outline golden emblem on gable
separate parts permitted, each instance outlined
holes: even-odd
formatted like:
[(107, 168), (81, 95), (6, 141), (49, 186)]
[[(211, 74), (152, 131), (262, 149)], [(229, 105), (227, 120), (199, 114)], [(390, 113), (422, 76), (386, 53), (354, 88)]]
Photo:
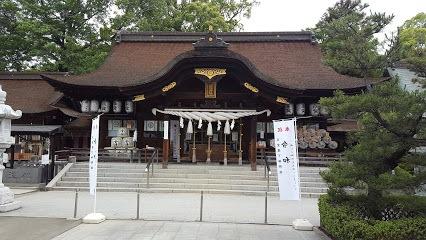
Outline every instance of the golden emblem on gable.
[(206, 77), (211, 80), (213, 78), (220, 75), (226, 75), (226, 69), (214, 68), (195, 68), (194, 70), (194, 74), (199, 75), (205, 76)]
[(164, 92), (166, 92), (170, 90), (176, 86), (176, 82), (171, 82), (171, 83), (163, 87), (162, 90)]
[(247, 82), (245, 82), (244, 85), (245, 87), (255, 93), (259, 92), (259, 90), (255, 87), (249, 83)]
[(133, 102), (145, 100), (145, 97), (143, 93), (142, 95), (138, 95), (134, 96), (133, 101), (132, 99)]
[(285, 104), (289, 104), (289, 103), (286, 98), (279, 96), (277, 96), (276, 101), (277, 102)]

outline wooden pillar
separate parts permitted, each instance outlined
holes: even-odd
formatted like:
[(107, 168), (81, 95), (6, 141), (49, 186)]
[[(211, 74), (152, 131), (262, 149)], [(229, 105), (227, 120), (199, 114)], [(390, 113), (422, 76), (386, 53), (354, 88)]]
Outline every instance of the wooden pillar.
[(193, 139), (192, 154), (192, 162), (195, 163), (196, 163), (197, 158), (196, 153), (196, 144), (195, 140), (196, 134), (196, 124), (193, 123)]
[[(170, 155), (170, 137), (167, 138), (169, 139), (164, 139), (163, 137), (163, 157), (162, 168), (164, 169), (168, 168), (168, 162)], [(169, 118), (166, 114), (164, 117), (164, 121), (169, 121)], [(170, 136), (170, 131), (169, 134)]]
[(251, 165), (251, 169), (252, 171), (256, 171), (256, 147), (257, 135), (256, 131), (257, 117), (255, 116), (253, 116), (250, 120), (249, 128), (250, 132), (249, 154), (249, 160)]
[(138, 113), (136, 116), (136, 122), (137, 138), (136, 147), (138, 148), (142, 148), (144, 147), (143, 142), (144, 124), (144, 120), (141, 114)]
[(238, 163), (240, 165), (242, 165), (242, 138), (243, 134), (242, 133), (242, 129), (243, 123), (242, 125), (242, 121), (240, 118), (239, 131), (239, 149), (238, 154), (239, 152)]
[(227, 156), (227, 145), (226, 140), (227, 134), (224, 134), (224, 152), (223, 150), (224, 156), (224, 164), (226, 167), (227, 163), (227, 159), (228, 161)]

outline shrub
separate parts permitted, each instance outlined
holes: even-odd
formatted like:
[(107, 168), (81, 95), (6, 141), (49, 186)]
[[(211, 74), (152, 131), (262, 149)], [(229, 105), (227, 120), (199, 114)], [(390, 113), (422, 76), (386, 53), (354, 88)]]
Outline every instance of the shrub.
[(319, 207), (321, 227), (333, 237), (337, 240), (415, 240), (426, 239), (426, 218), (424, 217), (404, 218), (396, 220), (385, 221), (375, 220), (368, 220), (362, 219), (355, 208), (342, 204), (337, 205), (330, 202), (328, 195), (323, 195), (319, 200)]

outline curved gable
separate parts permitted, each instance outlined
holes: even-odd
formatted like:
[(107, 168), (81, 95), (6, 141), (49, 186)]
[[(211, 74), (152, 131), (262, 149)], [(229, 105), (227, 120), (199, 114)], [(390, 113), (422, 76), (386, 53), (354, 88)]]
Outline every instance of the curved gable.
[[(323, 64), (320, 50), (317, 44), (312, 43), (310, 34), (303, 32), (298, 34), (292, 33), (251, 33), (227, 33), (222, 35), (225, 41), (229, 38), (230, 42), (229, 50), (243, 56), (252, 66), (253, 70), (258, 70), (261, 80), (282, 88), (299, 89), (324, 89), (328, 90), (337, 89), (347, 89), (364, 87), (366, 83), (364, 79), (357, 78), (341, 75)], [(184, 33), (174, 34), (172, 39), (168, 39), (169, 35), (158, 33), (159, 38), (153, 33), (140, 33), (142, 37), (137, 38), (137, 34), (124, 34), (123, 40), (114, 46), (103, 65), (93, 72), (74, 76), (55, 76), (47, 75), (48, 78), (68, 84), (88, 86), (122, 87), (142, 84), (152, 81), (152, 77), (157, 77), (174, 63), (178, 61), (180, 55), (194, 50), (192, 42), (203, 35), (195, 33)], [(208, 51), (202, 53), (209, 55)], [(212, 49), (210, 53), (216, 50)]]

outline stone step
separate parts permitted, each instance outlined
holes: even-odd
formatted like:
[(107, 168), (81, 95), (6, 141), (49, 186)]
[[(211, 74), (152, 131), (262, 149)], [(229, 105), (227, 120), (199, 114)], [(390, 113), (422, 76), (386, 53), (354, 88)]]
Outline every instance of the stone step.
[[(213, 164), (207, 165), (205, 163), (199, 164), (188, 164), (169, 164), (167, 169), (200, 169), (223, 170), (249, 170), (251, 173), (249, 165), (241, 165), (243, 166), (235, 165), (226, 165), (228, 166), (221, 165), (217, 165)], [(138, 163), (129, 164), (129, 163), (125, 164), (121, 163), (98, 163), (98, 168), (115, 168), (130, 169), (134, 169), (138, 168), (143, 169), (147, 166), (145, 163), (138, 164)], [(327, 170), (327, 168), (321, 167), (313, 167), (301, 166), (299, 171), (309, 171), (316, 172), (320, 171)], [(88, 163), (77, 163), (72, 166), (78, 168), (84, 168), (88, 169)], [(265, 165), (257, 165), (257, 171), (263, 171)], [(154, 163), (154, 168), (161, 169), (161, 164)], [(272, 169), (276, 169), (276, 166), (272, 164), (270, 167)]]
[[(237, 175), (217, 175), (195, 174), (182, 174), (176, 175), (164, 174), (160, 174), (156, 173), (153, 177), (151, 176), (150, 178), (180, 178), (201, 179), (224, 179), (247, 180), (260, 180), (267, 181), (263, 176)], [(130, 178), (146, 179), (146, 173), (128, 173), (130, 174), (122, 173), (98, 173), (98, 177)], [(89, 173), (75, 172), (69, 172), (64, 176), (69, 177), (89, 177)], [(312, 177), (305, 177), (301, 176), (301, 181), (317, 182), (324, 182), (320, 176)], [(276, 176), (270, 176), (270, 181), (278, 180)]]
[[(221, 174), (244, 175), (255, 175), (262, 176), (265, 174), (263, 170), (259, 171), (252, 171), (240, 169), (230, 170), (208, 169), (164, 169), (158, 168), (160, 169), (154, 169), (154, 173), (159, 173), (182, 174), (194, 173), (201, 174)], [(98, 167), (98, 172), (110, 172), (139, 173), (143, 173), (146, 171), (145, 168), (126, 169), (116, 168), (106, 168)], [(74, 167), (70, 169), (70, 172), (87, 172), (90, 170), (87, 168), (74, 168)], [(307, 171), (301, 170), (299, 174), (308, 174), (319, 175), (319, 171)], [(276, 176), (276, 170), (271, 169), (271, 173)]]
[[(256, 195), (264, 195), (267, 188), (266, 178), (264, 176), (264, 166), (258, 166), (258, 171), (251, 171), (249, 165), (240, 166), (236, 165), (225, 166), (221, 165), (191, 164), (170, 164), (168, 169), (162, 169), (160, 164), (154, 164), (154, 176), (150, 176), (150, 183), (148, 187), (147, 182), (147, 173), (145, 170), (145, 164), (107, 163), (98, 163), (98, 180), (97, 189), (100, 191), (115, 191), (130, 192), (135, 191), (166, 192), (198, 192), (203, 190), (207, 193), (226, 193)], [(326, 168), (310, 167), (300, 167), (301, 192), (303, 197), (319, 197), (319, 195), (327, 192), (328, 186), (319, 174), (320, 171), (326, 170)], [(53, 188), (53, 190), (73, 190), (80, 189), (87, 190), (89, 185), (89, 180), (88, 163), (77, 163), (69, 170)], [(269, 191), (273, 194), (278, 195), (277, 168), (272, 164), (271, 170)]]
[[(221, 167), (220, 169), (205, 167), (178, 168), (174, 169), (163, 169), (159, 167), (155, 166), (154, 168), (154, 172), (158, 172), (181, 173), (221, 173), (226, 174), (230, 173), (247, 174), (255, 174), (264, 175), (264, 169), (259, 169), (256, 171), (252, 171), (248, 168), (236, 167)], [(124, 167), (102, 166), (98, 166), (98, 171), (111, 171), (113, 170), (117, 172), (144, 172), (146, 167)], [(307, 173), (318, 174), (321, 170), (314, 168), (308, 168), (300, 167), (300, 173)], [(70, 169), (73, 171), (83, 172), (89, 170), (88, 166), (74, 166)], [(271, 171), (274, 175), (276, 172), (276, 168), (271, 168)]]
[[(184, 164), (168, 165), (168, 169), (163, 169), (161, 164), (154, 164), (154, 169), (173, 170), (218, 170), (245, 171), (252, 172), (250, 166), (246, 165), (238, 166), (229, 165), (225, 166), (221, 165), (190, 165)], [(140, 164), (106, 164), (98, 163), (98, 168), (106, 168), (129, 169), (146, 169), (146, 163)], [(327, 170), (327, 168), (311, 167), (301, 166), (299, 171), (313, 172), (317, 172)], [(89, 168), (88, 164), (77, 163), (73, 165), (73, 168), (82, 168), (87, 169)], [(264, 171), (264, 166), (262, 165), (257, 165), (257, 171)], [(269, 169), (276, 170), (276, 166), (271, 164)]]
[[(224, 179), (247, 180), (260, 180), (267, 181), (263, 176), (241, 175), (222, 175), (190, 174), (175, 174), (159, 173), (155, 173), (154, 176), (149, 178), (177, 178), (200, 179)], [(98, 173), (98, 177), (102, 177), (125, 178), (131, 178), (146, 179), (146, 173)], [(68, 172), (64, 175), (67, 177), (89, 177), (88, 172)], [(307, 177), (301, 176), (301, 181), (318, 182), (324, 182), (320, 175), (312, 177)], [(270, 176), (271, 181), (277, 180), (277, 176)]]
[[(224, 184), (247, 185), (265, 185), (266, 183), (265, 179), (259, 180), (251, 180), (243, 179), (239, 180), (229, 179), (201, 179), (179, 178), (150, 178), (150, 182), (155, 183), (188, 183), (211, 184)], [(125, 178), (103, 177), (98, 177), (97, 182), (115, 182), (138, 183), (146, 183), (146, 178)], [(90, 178), (86, 177), (63, 177), (60, 182), (88, 182)], [(322, 187), (326, 188), (329, 186), (324, 182), (303, 182), (302, 180), (301, 185), (303, 187)], [(275, 180), (270, 180), (270, 186), (277, 186), (278, 182)]]
[[(226, 190), (222, 190), (210, 189), (206, 190), (200, 189), (183, 189), (161, 188), (151, 188), (147, 189), (133, 188), (105, 188), (99, 187), (96, 191), (103, 192), (137, 192), (139, 191), (143, 193), (200, 193), (202, 190), (206, 194), (232, 194), (245, 195), (262, 196), (266, 195), (264, 191), (246, 191)], [(302, 198), (317, 198), (326, 193), (314, 193), (302, 192), (301, 194)], [(77, 189), (73, 187), (55, 187), (52, 189), (59, 191), (74, 191)], [(267, 196), (279, 196), (279, 192), (269, 192)], [(83, 187), (81, 188), (77, 188), (81, 191), (87, 191), (90, 189), (87, 187)]]
[[(185, 189), (206, 189), (229, 190), (236, 190), (259, 191), (266, 191), (267, 187), (264, 185), (243, 185), (221, 184), (200, 184), (178, 183), (150, 183), (149, 186), (151, 188), (162, 188)], [(97, 187), (104, 188), (144, 188), (148, 187), (146, 183), (134, 183), (112, 182), (98, 182)], [(57, 186), (81, 188), (82, 187), (88, 187), (90, 183), (86, 182), (58, 182)], [(327, 192), (327, 188), (305, 187), (301, 187), (301, 192), (322, 193)], [(278, 186), (270, 186), (270, 191), (278, 191)]]
[[(191, 169), (173, 170), (169, 170), (157, 169), (159, 170), (154, 170), (154, 174), (167, 174), (172, 177), (176, 177), (183, 174), (187, 175), (194, 174), (217, 175), (230, 175), (251, 176), (264, 176), (264, 173), (259, 171), (255, 172), (237, 171), (214, 170), (198, 171), (192, 171)], [(133, 173), (138, 174), (142, 174), (146, 173), (144, 169), (122, 169), (102, 168), (98, 168), (98, 174), (120, 173), (133, 174)], [(300, 172), (300, 177), (321, 177), (319, 173), (304, 172)], [(79, 172), (88, 173), (88, 169), (71, 168), (68, 172), (73, 173)], [(276, 173), (272, 171), (272, 176), (276, 175)]]

